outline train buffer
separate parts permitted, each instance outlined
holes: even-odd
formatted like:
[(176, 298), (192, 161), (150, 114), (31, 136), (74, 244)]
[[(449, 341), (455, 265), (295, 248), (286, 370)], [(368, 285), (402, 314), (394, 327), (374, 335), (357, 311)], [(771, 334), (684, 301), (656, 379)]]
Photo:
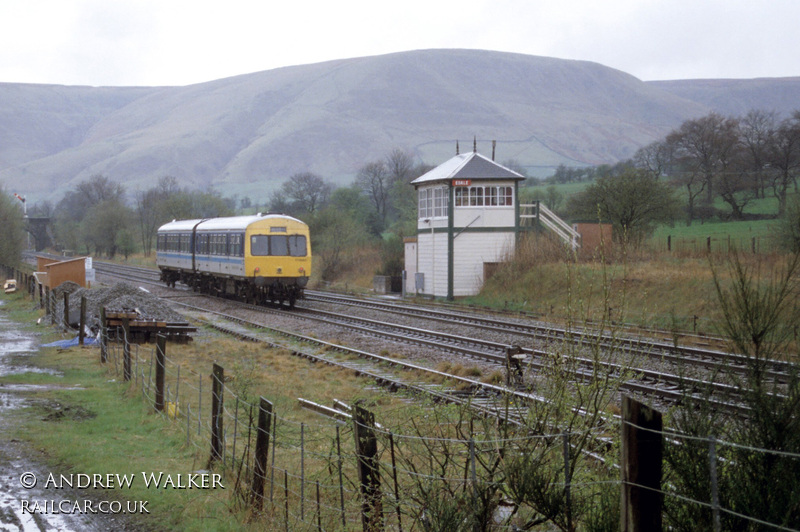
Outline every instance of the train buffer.
[(104, 309), (105, 319), (105, 326), (109, 332), (109, 336), (122, 338), (125, 321), (129, 327), (129, 342), (134, 343), (154, 343), (158, 334), (166, 336), (168, 341), (180, 343), (186, 343), (192, 340), (190, 334), (196, 332), (197, 328), (186, 322), (172, 322), (149, 319), (136, 311)]

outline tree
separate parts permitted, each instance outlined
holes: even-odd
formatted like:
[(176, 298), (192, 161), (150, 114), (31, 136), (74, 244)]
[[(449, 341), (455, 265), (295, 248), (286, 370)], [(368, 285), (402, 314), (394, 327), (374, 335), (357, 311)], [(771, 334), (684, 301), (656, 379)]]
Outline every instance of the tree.
[(679, 203), (672, 188), (662, 181), (651, 178), (644, 170), (629, 168), (618, 174), (601, 177), (582, 192), (572, 197), (569, 204), (569, 209), (573, 216), (615, 224), (615, 238), (624, 243), (638, 243), (652, 232), (657, 223), (672, 223), (679, 213)]
[(61, 246), (70, 249), (77, 249), (83, 244), (86, 248), (88, 253), (90, 247), (95, 245), (101, 228), (94, 226), (90, 223), (84, 223), (89, 214), (105, 202), (110, 202), (117, 205), (124, 205), (125, 190), (122, 186), (101, 175), (95, 175), (79, 183), (74, 190), (68, 191), (56, 207), (54, 214), (55, 219), (54, 232), (57, 240)]
[(76, 192), (81, 196), (86, 204), (91, 205), (96, 205), (103, 201), (115, 200), (120, 201), (124, 200), (125, 193), (124, 188), (121, 184), (113, 182), (107, 177), (99, 174), (95, 174), (88, 179), (79, 183), (76, 188)]
[[(695, 215), (695, 201), (702, 192), (706, 193), (706, 204), (712, 205), (717, 180), (727, 176), (728, 180), (734, 178), (728, 173), (738, 143), (737, 124), (736, 119), (727, 119), (713, 112), (706, 116), (684, 122), (677, 131), (672, 132), (667, 136), (666, 141), (673, 156), (673, 161), (680, 170), (679, 180), (687, 188), (688, 204), (688, 221), (690, 225)], [(737, 187), (725, 186), (728, 193)]]
[(295, 173), (285, 182), (281, 185), (281, 193), (293, 202), (298, 204), (303, 213), (312, 214), (322, 207), (328, 200), (332, 191), (332, 185), (326, 182), (322, 177), (310, 172)]
[(355, 182), (364, 192), (372, 205), (381, 223), (381, 230), (386, 227), (387, 209), (389, 202), (389, 196), (391, 188), (391, 175), (385, 164), (379, 161), (366, 164), (358, 172)]
[(800, 164), (800, 111), (796, 111), (791, 119), (784, 120), (777, 128), (768, 155), (769, 164), (774, 168), (773, 179), (773, 193), (779, 203), (778, 215), (783, 215), (786, 209), (787, 199), (787, 193), (790, 183), (794, 182), (796, 188), (796, 174)]
[(414, 159), (411, 154), (398, 148), (394, 148), (385, 159), (385, 166), (389, 176), (390, 183), (396, 183), (400, 182), (406, 184), (411, 180), (415, 167)]
[(135, 210), (136, 216), (139, 226), (142, 248), (145, 256), (149, 257), (152, 249), (152, 245), (159, 226), (160, 219), (159, 214), (159, 203), (160, 197), (156, 188), (152, 188), (142, 192), (137, 192)]
[(755, 197), (765, 197), (766, 176), (769, 159), (769, 154), (775, 141), (777, 113), (758, 110), (751, 110), (739, 122), (739, 135), (744, 151), (744, 158), (745, 169), (752, 173), (752, 177), (750, 181)]
[(800, 196), (795, 196), (792, 202), (790, 201), (778, 221), (776, 234), (780, 247), (792, 253), (800, 253)]
[(318, 258), (321, 264), (319, 270), (322, 281), (334, 281), (342, 270), (354, 260), (355, 250), (370, 239), (364, 224), (360, 223), (345, 210), (340, 210), (332, 205), (317, 213), (310, 221), (309, 225), (315, 257), (315, 265)]
[(25, 239), (25, 235), (23, 213), (19, 203), (16, 199), (5, 191), (4, 188), (0, 187), (0, 223), (3, 229), (3, 236), (0, 240), (0, 264), (11, 266), (15, 266), (21, 261), (21, 254), (24, 247)]
[(130, 230), (133, 214), (131, 210), (117, 199), (103, 200), (92, 207), (81, 224), (85, 245), (94, 247), (96, 254), (106, 254), (110, 259), (115, 257), (118, 246), (118, 239), (121, 232)]
[(647, 171), (650, 176), (655, 179), (661, 178), (668, 174), (673, 158), (673, 145), (663, 140), (650, 144), (638, 150), (634, 156), (632, 162), (636, 167)]

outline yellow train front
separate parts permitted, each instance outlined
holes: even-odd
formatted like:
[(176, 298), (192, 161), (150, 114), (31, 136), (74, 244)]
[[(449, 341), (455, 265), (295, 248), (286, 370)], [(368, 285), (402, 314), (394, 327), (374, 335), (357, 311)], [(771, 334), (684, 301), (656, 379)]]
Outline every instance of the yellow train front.
[(231, 297), (252, 303), (261, 304), (269, 302), (294, 306), (296, 300), (302, 297), (310, 275), (312, 258), (308, 226), (298, 219), (285, 215), (259, 214), (255, 215), (204, 219), (173, 221), (162, 226), (158, 229), (156, 262), (161, 272), (161, 280), (172, 286), (177, 282), (181, 282), (203, 293)]

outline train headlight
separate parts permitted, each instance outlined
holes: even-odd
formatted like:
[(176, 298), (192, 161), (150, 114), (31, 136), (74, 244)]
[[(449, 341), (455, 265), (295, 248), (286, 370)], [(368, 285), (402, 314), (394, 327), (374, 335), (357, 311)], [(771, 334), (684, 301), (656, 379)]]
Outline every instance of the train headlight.
[(260, 272), (260, 267), (255, 267), (254, 272), (255, 274), (256, 272), (256, 274)]
[(305, 273), (305, 271), (303, 267), (301, 267), (298, 269), (298, 273), (302, 275), (306, 274)]

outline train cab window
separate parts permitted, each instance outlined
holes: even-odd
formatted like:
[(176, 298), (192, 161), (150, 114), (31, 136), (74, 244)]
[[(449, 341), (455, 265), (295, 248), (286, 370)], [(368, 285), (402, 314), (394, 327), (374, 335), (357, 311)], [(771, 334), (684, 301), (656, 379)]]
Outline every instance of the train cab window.
[(253, 256), (307, 256), (307, 243), (305, 235), (253, 235), (251, 238), (251, 247), (250, 251)]
[(288, 236), (280, 236), (274, 235), (270, 237), (270, 255), (277, 256), (289, 256), (288, 243)]
[(303, 257), (307, 255), (307, 251), (306, 238), (304, 235), (292, 235), (288, 237), (289, 247), (289, 255), (296, 257)]
[(269, 236), (265, 235), (251, 235), (250, 251), (251, 255), (256, 256), (269, 256)]

